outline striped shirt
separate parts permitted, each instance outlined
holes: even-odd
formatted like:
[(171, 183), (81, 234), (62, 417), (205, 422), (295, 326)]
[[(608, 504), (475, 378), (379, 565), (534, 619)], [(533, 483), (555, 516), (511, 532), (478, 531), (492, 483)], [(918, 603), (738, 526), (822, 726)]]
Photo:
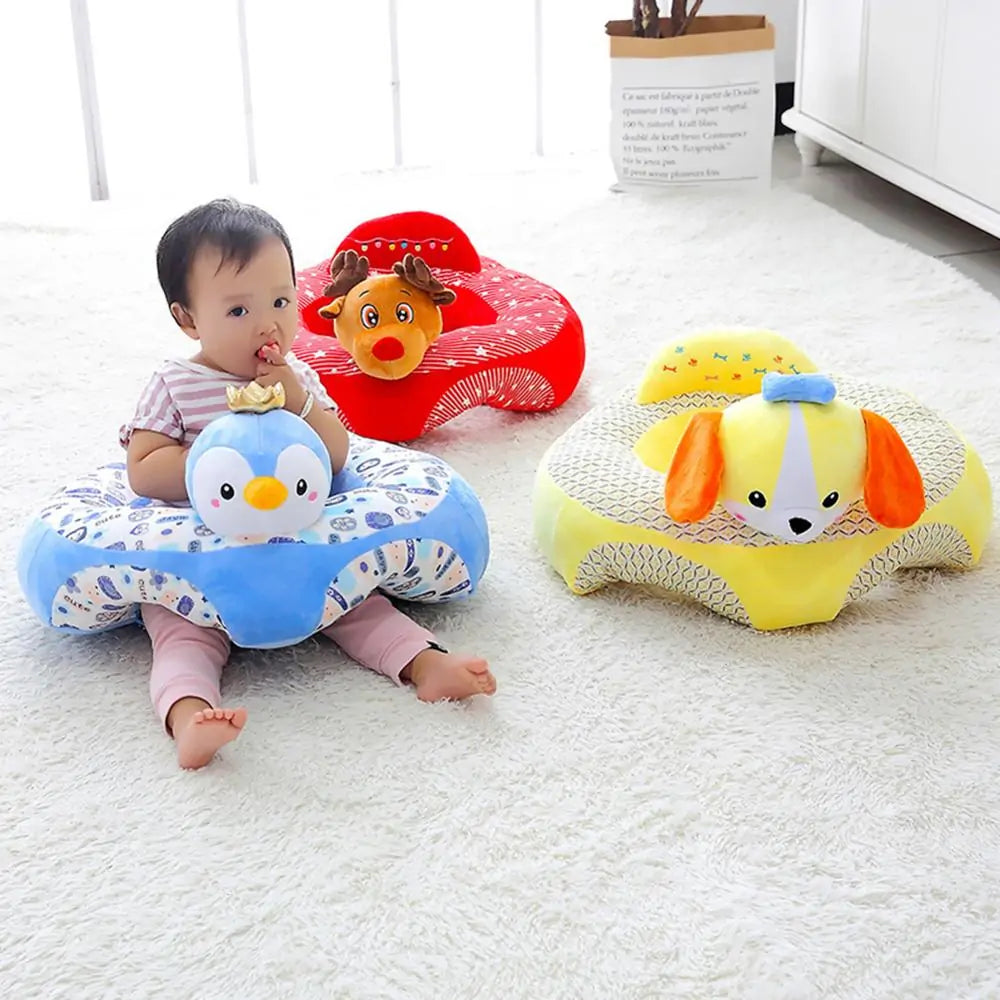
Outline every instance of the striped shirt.
[[(176, 359), (164, 362), (154, 373), (141, 395), (131, 420), (120, 428), (119, 440), (122, 447), (127, 449), (133, 430), (153, 431), (171, 437), (180, 444), (189, 445), (211, 421), (229, 412), (226, 391), (227, 385), (244, 386), (248, 380), (244, 377), (218, 371), (192, 361)], [(313, 394), (316, 406), (325, 409), (334, 408), (334, 404), (312, 368), (289, 353), (285, 359), (304, 389)]]

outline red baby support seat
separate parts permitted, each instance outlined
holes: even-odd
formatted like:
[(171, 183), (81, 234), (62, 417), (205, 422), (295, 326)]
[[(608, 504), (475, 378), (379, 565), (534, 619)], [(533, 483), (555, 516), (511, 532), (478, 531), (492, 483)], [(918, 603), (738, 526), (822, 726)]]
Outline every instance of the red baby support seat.
[[(478, 254), (466, 234), (448, 218), (423, 211), (376, 218), (353, 229), (329, 259), (297, 274), (300, 329), (292, 351), (316, 370), (349, 429), (367, 437), (389, 441), (410, 441), (471, 408), (482, 404), (517, 411), (545, 411), (559, 406), (574, 392), (583, 370), (585, 352), (581, 320), (565, 298), (553, 288)], [(330, 279), (330, 264), (337, 251), (351, 249), (368, 258), (372, 274), (388, 272), (408, 252), (422, 258), (441, 282), (458, 294), (454, 303), (442, 307), (443, 332), (414, 371), (400, 380), (379, 379), (363, 373), (333, 335), (333, 323), (317, 313), (331, 299), (322, 294)]]

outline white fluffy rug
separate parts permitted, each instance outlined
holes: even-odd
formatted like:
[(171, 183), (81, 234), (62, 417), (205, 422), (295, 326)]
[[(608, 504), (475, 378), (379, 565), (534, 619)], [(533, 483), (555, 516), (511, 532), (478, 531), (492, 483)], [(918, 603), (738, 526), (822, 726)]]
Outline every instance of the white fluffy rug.
[(202, 773), (181, 773), (147, 703), (147, 643), (137, 630), (83, 640), (44, 632), (21, 600), (11, 565), (28, 511), (65, 478), (116, 455), (116, 431), (153, 363), (188, 346), (173, 328), (155, 283), (153, 249), (162, 227), (186, 202), (12, 216), (0, 225), (0, 414), (3, 420), (0, 663), (0, 982), (8, 998), (531, 998), (983, 998), (1000, 996), (1000, 614), (1000, 540), (978, 570), (960, 576), (918, 571), (896, 579), (825, 627), (760, 636), (695, 607), (624, 588), (573, 598), (534, 551), (529, 500), (535, 466), (548, 443), (593, 404), (637, 379), (651, 350), (677, 332), (714, 324), (772, 325), (833, 370), (866, 372), (934, 402), (980, 449), (995, 481), (1000, 470), (1000, 303), (944, 265), (882, 238), (785, 188), (753, 201), (716, 193), (637, 198), (610, 194), (604, 173), (582, 164), (501, 177), (422, 174), (344, 178), (322, 197), (257, 190), (250, 195), (285, 219), (303, 265), (328, 252), (346, 229), (367, 216), (414, 206), (453, 214), (485, 253), (556, 284), (580, 308), (591, 351), (583, 386), (561, 413), (525, 418), (486, 410), (467, 415), (422, 441), (464, 472), (485, 500), (495, 552), (480, 594), (468, 603), (418, 614), (452, 645), (488, 655), (500, 682), (492, 703), (432, 707), (345, 662), (329, 643), (237, 656), (226, 676), (228, 699), (251, 710), (245, 735)]

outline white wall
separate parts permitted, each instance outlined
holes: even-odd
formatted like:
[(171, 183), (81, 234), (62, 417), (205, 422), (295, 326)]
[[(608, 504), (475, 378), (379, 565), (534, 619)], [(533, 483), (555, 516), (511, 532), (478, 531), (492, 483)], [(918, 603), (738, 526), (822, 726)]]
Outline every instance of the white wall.
[(799, 0), (705, 0), (699, 13), (706, 14), (764, 14), (774, 24), (776, 33), (775, 78), (778, 83), (795, 81), (795, 73)]

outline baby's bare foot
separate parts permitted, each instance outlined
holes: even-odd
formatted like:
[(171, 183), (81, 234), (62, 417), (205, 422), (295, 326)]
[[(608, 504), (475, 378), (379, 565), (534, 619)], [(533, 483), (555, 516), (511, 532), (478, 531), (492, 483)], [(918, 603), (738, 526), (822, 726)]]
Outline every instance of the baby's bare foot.
[(428, 648), (417, 655), (404, 673), (404, 678), (411, 680), (416, 687), (418, 699), (429, 702), (463, 699), (475, 695), (492, 695), (496, 690), (496, 682), (484, 659), (460, 654), (446, 653)]
[(219, 749), (239, 735), (247, 720), (247, 711), (242, 708), (233, 709), (207, 708), (195, 713), (181, 730), (174, 733), (179, 764), (182, 768), (197, 769), (209, 763)]

